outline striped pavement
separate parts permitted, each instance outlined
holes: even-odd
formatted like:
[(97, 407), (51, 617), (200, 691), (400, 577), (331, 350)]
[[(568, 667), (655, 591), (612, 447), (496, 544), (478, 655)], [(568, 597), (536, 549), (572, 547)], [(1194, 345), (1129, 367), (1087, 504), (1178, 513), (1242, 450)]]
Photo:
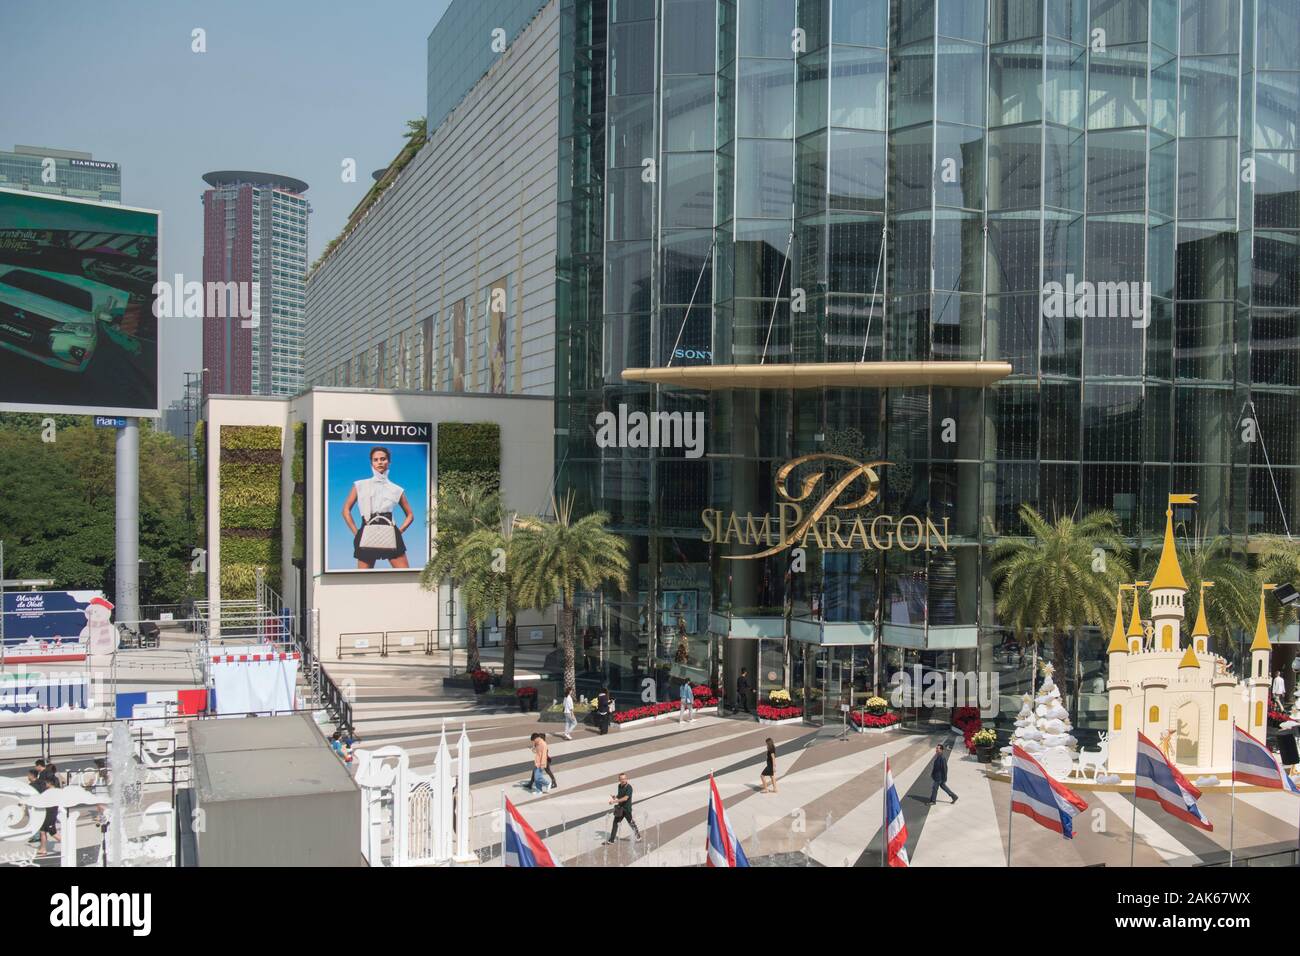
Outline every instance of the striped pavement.
[[(704, 715), (681, 727), (674, 718), (613, 729), (605, 737), (583, 724), (570, 743), (559, 736), (560, 726), (510, 708), (481, 709), (467, 692), (442, 691), (441, 677), (411, 675), (412, 667), (372, 661), (327, 665), (331, 673), (355, 681), (354, 718), (365, 748), (395, 744), (407, 750), (416, 769), (430, 769), (444, 720), (453, 749), (463, 723), (471, 738), (472, 847), (486, 865), (500, 865), (500, 803), (504, 792), (565, 866), (703, 866), (709, 775), (714, 773), (732, 825), (751, 860), (779, 859), (811, 866), (880, 866), (883, 760), (890, 757), (908, 831), (907, 847), (913, 866), (1007, 866), (1008, 783), (989, 777), (958, 741), (949, 763), (949, 785), (961, 798), (955, 805), (940, 791), (938, 804), (929, 806), (929, 768), (936, 742), (953, 739), (946, 727), (933, 734), (904, 732), (836, 739), (838, 729), (789, 724), (768, 727), (747, 719)], [(1128, 793), (1080, 791), (1090, 807), (1076, 818), (1076, 838), (1069, 842), (1017, 815), (1011, 824), (1012, 864), (1019, 866), (1129, 866), (1134, 804)], [(1208, 834), (1165, 814), (1156, 803), (1141, 801), (1137, 808), (1134, 862), (1140, 866), (1189, 866), (1227, 860), (1231, 795), (1215, 789), (1200, 801), (1216, 828)], [(1254, 855), (1296, 847), (1300, 798), (1278, 792), (1239, 793), (1236, 803), (1236, 847), (1240, 854)], [(635, 817), (645, 839), (638, 842), (624, 823), (615, 846), (604, 846), (612, 820), (608, 800), (624, 770), (635, 788)], [(522, 786), (532, 771), (528, 735), (538, 729), (547, 733), (559, 789), (538, 797)], [(777, 744), (778, 793), (759, 793), (765, 737)]]

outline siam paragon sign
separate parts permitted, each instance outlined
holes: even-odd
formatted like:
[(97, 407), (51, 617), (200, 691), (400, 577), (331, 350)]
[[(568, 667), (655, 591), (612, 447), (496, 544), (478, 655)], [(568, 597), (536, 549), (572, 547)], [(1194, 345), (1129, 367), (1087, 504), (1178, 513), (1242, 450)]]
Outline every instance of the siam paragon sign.
[[(943, 519), (942, 531), (927, 517), (908, 515), (897, 517), (886, 515), (864, 516), (859, 513), (878, 497), (880, 481), (877, 469), (892, 463), (880, 460), (863, 463), (842, 455), (827, 453), (808, 454), (787, 462), (778, 470), (774, 484), (778, 500), (777, 514), (752, 515), (706, 508), (702, 513), (706, 543), (763, 548), (755, 553), (723, 556), (729, 560), (752, 560), (767, 557), (791, 548), (813, 546), (826, 551), (892, 550), (895, 546), (904, 551), (948, 549), (948, 518)], [(801, 466), (816, 461), (828, 461), (850, 466), (844, 475), (813, 497), (827, 475), (823, 470), (806, 475), (795, 495), (786, 486), (792, 472)]]

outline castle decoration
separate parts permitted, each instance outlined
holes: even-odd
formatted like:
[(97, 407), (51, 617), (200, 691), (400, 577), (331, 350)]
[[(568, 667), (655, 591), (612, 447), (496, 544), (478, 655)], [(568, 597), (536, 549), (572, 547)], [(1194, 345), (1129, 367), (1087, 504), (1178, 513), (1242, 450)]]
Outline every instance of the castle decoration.
[[(1200, 589), (1197, 615), (1190, 634), (1184, 639), (1185, 601), (1189, 589), (1178, 560), (1173, 531), (1173, 505), (1195, 505), (1196, 495), (1170, 494), (1168, 502), (1164, 540), (1157, 568), (1151, 581), (1121, 586), (1107, 655), (1109, 663), (1108, 698), (1109, 771), (1129, 775), (1135, 771), (1138, 731), (1153, 740), (1167, 740), (1168, 757), (1182, 769), (1202, 773), (1228, 774), (1231, 770), (1234, 723), (1261, 740), (1265, 737), (1270, 684), (1269, 661), (1271, 651), (1262, 592), (1254, 640), (1250, 647), (1249, 674), (1240, 681), (1222, 656), (1212, 652), (1206, 609), (1207, 592), (1214, 582), (1204, 582)], [(1142, 622), (1139, 609), (1141, 587), (1147, 587), (1151, 598), (1151, 620)], [(1128, 629), (1123, 628), (1124, 592), (1133, 591), (1133, 609)]]

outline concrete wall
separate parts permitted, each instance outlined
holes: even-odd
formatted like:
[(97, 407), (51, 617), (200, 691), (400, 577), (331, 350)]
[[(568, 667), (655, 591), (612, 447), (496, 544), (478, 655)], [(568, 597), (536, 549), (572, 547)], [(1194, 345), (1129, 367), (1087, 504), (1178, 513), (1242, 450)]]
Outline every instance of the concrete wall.
[[(223, 424), (279, 425), (283, 430), (282, 509), (283, 581), (297, 580), (291, 562), (293, 537), (291, 456), (293, 425), (306, 422), (306, 526), (305, 549), (306, 606), (320, 611), (320, 652), (327, 660), (335, 656), (339, 633), (431, 629), (439, 625), (439, 610), (450, 596), (421, 589), (418, 572), (323, 573), (323, 467), (322, 422), (330, 420), (431, 422), (434, 426), (432, 491), (436, 493), (437, 429), (438, 422), (496, 422), (501, 428), (501, 493), (507, 509), (536, 515), (549, 505), (553, 468), (553, 401), (537, 397), (447, 394), (377, 390), (316, 388), (291, 399), (215, 396), (208, 400), (206, 417), (210, 431), (208, 477), (209, 601), (219, 602), (220, 559), (219, 486), (220, 458), (217, 430)], [(297, 613), (300, 603), (297, 594), (285, 593), (285, 602)], [(520, 618), (525, 624), (539, 619), (535, 614)], [(444, 609), (441, 624), (448, 627)]]

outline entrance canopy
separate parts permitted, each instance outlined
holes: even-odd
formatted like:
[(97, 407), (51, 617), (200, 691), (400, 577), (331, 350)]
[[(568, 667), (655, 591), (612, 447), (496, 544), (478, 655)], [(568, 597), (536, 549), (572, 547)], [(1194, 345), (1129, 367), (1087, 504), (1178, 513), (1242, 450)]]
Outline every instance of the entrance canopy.
[(762, 364), (734, 365), (707, 365), (624, 369), (622, 376), (625, 381), (675, 385), (704, 389), (802, 389), (828, 387), (865, 387), (940, 386), (978, 387), (991, 384), (1011, 374), (1012, 366), (1006, 362), (964, 361), (901, 361), (893, 362)]

